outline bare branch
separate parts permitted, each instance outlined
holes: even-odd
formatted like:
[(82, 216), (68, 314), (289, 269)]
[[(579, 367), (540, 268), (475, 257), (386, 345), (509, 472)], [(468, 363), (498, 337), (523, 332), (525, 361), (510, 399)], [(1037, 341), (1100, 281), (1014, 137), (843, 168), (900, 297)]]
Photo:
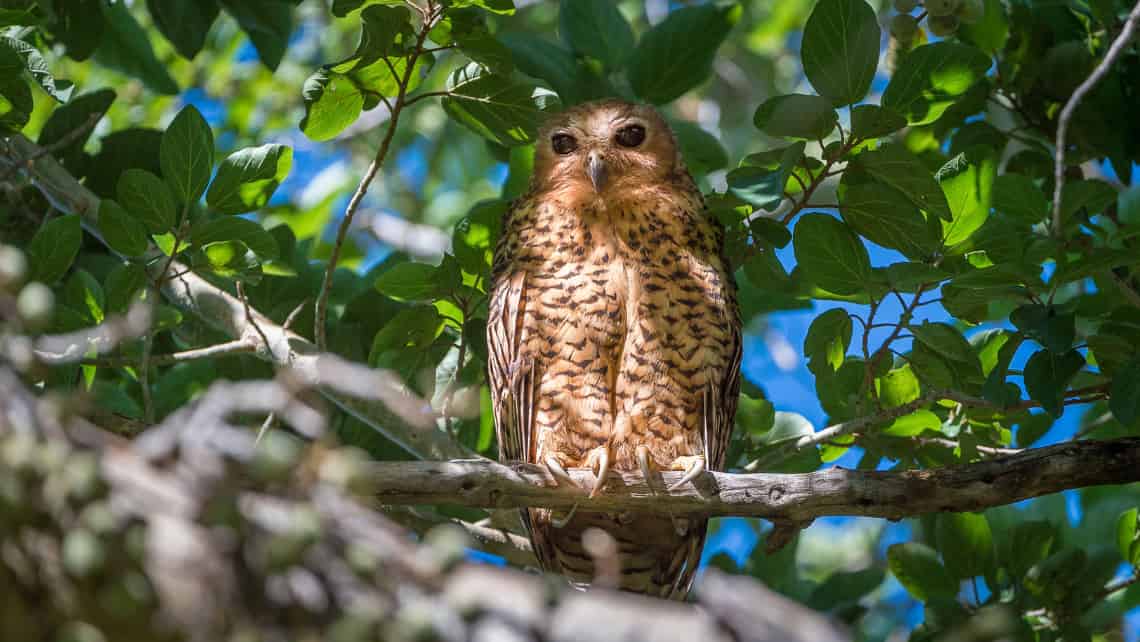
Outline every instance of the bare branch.
[(1112, 66), (1121, 55), (1135, 33), (1137, 24), (1140, 20), (1140, 2), (1137, 2), (1128, 16), (1120, 32), (1109, 48), (1105, 56), (1089, 76), (1077, 87), (1064, 106), (1058, 118), (1055, 147), (1054, 185), (1052, 219), (1052, 231), (1055, 236), (1059, 236), (1061, 232), (1061, 212), (1065, 165), (1066, 139), (1070, 122), (1077, 108), (1086, 96), (1107, 74)]
[(504, 465), (484, 460), (440, 462), (382, 462), (372, 464), (370, 476), (378, 501), (387, 504), (451, 504), (489, 508), (540, 506), (567, 510), (576, 505), (582, 510), (648, 512), (673, 515), (744, 516), (804, 523), (821, 516), (854, 515), (897, 519), (934, 512), (978, 511), (1072, 488), (1140, 481), (1140, 438), (1073, 442), (991, 458), (981, 462), (936, 469), (901, 471), (857, 471), (835, 468), (803, 474), (755, 474), (707, 473), (696, 482), (667, 493), (661, 489), (682, 478), (681, 472), (665, 472), (652, 490), (638, 472), (615, 473), (596, 499), (586, 499), (595, 477), (588, 469), (568, 470), (577, 487), (559, 487), (546, 468), (525, 464)]
[(417, 258), (427, 260), (439, 260), (450, 247), (450, 239), (447, 234), (434, 226), (415, 223), (393, 215), (380, 212), (372, 212), (367, 215), (364, 224), (376, 238), (387, 245)]

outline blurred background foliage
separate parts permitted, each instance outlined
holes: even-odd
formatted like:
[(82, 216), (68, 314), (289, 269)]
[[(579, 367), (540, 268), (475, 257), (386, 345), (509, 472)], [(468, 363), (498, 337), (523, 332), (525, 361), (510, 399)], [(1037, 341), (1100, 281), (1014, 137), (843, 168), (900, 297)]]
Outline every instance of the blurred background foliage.
[[(1140, 298), (1136, 294), (1140, 193), (1132, 184), (1140, 148), (1140, 58), (1133, 44), (1073, 118), (1060, 229), (1051, 221), (1053, 142), (1060, 108), (1107, 50), (1130, 9), (1123, 0), (994, 0), (741, 2), (449, 0), (419, 43), (426, 0), (410, 10), (386, 0), (134, 0), (0, 0), (3, 43), (0, 125), (44, 144), (99, 197), (114, 198), (142, 223), (122, 178), (133, 167), (170, 181), (164, 141), (209, 137), (211, 166), (232, 154), (233, 201), (191, 193), (176, 221), (140, 232), (233, 290), (240, 281), (252, 307), (283, 323), (309, 338), (338, 224), (362, 174), (383, 144), (394, 103), (403, 112), (378, 173), (347, 236), (329, 294), (328, 348), (351, 359), (394, 370), (444, 414), (439, 425), (472, 451), (494, 456), (482, 334), (489, 253), (506, 203), (526, 189), (534, 122), (559, 105), (615, 94), (662, 104), (712, 209), (727, 224), (746, 316), (745, 386), (730, 466), (792, 473), (833, 465), (899, 469), (975, 461), (1015, 449), (1074, 439), (1136, 435), (1140, 429)], [(849, 518), (821, 519), (776, 553), (765, 553), (766, 523), (720, 519), (705, 562), (746, 574), (851, 624), (860, 639), (1140, 640), (1138, 585), (1105, 591), (1137, 573), (1136, 487), (1078, 490), (978, 514), (941, 515), (895, 523)], [(53, 368), (32, 377), (49, 389), (83, 391), (127, 433), (182, 406), (215, 380), (273, 376), (271, 367), (249, 355), (150, 366), (149, 381), (134, 367), (142, 357), (222, 343), (226, 338), (174, 308), (161, 305), (154, 337), (122, 346), (115, 356), (134, 363)], [(55, 311), (35, 331), (60, 332), (92, 326), (146, 293), (146, 275), (91, 236), (73, 235), (32, 190), (6, 182), (0, 239), (29, 253), (32, 277), (50, 286)], [(915, 401), (923, 393), (947, 388), (985, 399), (988, 405), (930, 404), (903, 418), (796, 451), (787, 444), (826, 425)], [(412, 457), (361, 422), (342, 415), (339, 436), (382, 460)], [(413, 54), (418, 57), (408, 102), (396, 82)], [(482, 511), (440, 507), (441, 514), (479, 519)], [(235, 213), (258, 229), (227, 223)], [(75, 253), (46, 252), (73, 242)]]

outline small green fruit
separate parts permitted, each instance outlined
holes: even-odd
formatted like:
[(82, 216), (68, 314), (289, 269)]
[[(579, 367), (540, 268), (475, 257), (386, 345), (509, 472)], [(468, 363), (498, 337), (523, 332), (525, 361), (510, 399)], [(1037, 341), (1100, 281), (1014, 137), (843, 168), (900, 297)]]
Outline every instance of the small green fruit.
[(944, 38), (951, 36), (959, 29), (960, 22), (957, 16), (950, 15), (946, 16), (930, 16), (928, 19), (928, 28), (933, 35)]
[(926, 0), (925, 7), (930, 16), (949, 16), (954, 14), (962, 4), (962, 0)]

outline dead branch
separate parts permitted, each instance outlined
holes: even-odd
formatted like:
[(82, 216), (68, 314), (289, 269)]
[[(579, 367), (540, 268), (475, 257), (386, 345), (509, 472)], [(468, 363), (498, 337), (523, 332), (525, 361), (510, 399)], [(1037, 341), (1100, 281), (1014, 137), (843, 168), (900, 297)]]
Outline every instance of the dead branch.
[(694, 483), (670, 492), (664, 489), (684, 475), (679, 472), (665, 472), (648, 487), (639, 472), (615, 473), (595, 499), (586, 498), (595, 478), (589, 469), (568, 470), (577, 487), (559, 486), (545, 468), (523, 464), (505, 465), (483, 460), (439, 462), (373, 462), (368, 473), (378, 501), (387, 504), (452, 504), (489, 508), (541, 506), (567, 510), (578, 504), (579, 510), (632, 511), (679, 515), (744, 516), (803, 523), (822, 516), (853, 515), (897, 519), (935, 512), (976, 511), (1073, 488), (1140, 482), (1140, 437), (1101, 441), (1082, 441), (1026, 450), (973, 463), (942, 468), (902, 471), (860, 471), (834, 468), (803, 474), (756, 474), (706, 473)]

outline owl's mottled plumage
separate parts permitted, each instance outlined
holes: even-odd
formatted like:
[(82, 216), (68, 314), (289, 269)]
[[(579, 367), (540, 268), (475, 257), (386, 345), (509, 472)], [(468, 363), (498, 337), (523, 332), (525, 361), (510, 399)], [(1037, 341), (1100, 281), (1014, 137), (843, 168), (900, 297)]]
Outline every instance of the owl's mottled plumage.
[[(560, 113), (539, 133), (531, 188), (508, 212), (494, 257), (488, 330), (489, 370), (501, 459), (544, 464), (552, 469), (577, 467), (637, 471), (647, 465), (661, 470), (694, 468), (694, 463), (721, 470), (733, 423), (739, 389), (741, 328), (732, 273), (722, 255), (723, 229), (707, 211), (665, 121), (650, 107), (611, 100), (581, 105)], [(533, 509), (524, 512), (537, 557), (546, 570), (560, 573), (579, 584), (594, 579), (593, 559), (582, 547), (582, 532), (593, 526), (606, 530), (617, 542), (620, 564), (619, 588), (666, 597), (683, 598), (688, 592), (705, 540), (707, 520), (672, 519), (667, 516), (574, 512)]]

